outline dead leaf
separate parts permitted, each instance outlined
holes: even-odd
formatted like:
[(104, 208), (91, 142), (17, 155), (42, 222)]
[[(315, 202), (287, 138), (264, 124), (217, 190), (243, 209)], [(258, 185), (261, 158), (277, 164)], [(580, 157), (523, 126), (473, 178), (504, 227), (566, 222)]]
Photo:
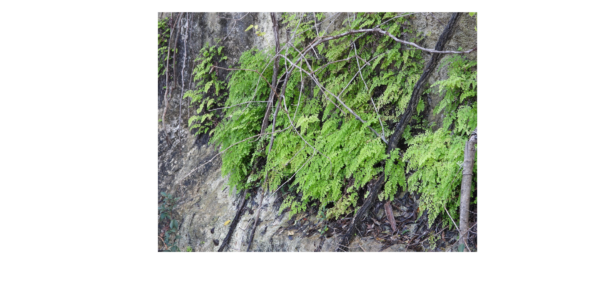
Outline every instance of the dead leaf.
[(378, 221), (373, 218), (371, 218), (375, 224), (377, 224), (379, 227), (380, 223)]
[(392, 208), (390, 203), (389, 201), (384, 204), (385, 212), (387, 216), (389, 222), (391, 226), (393, 232), (395, 232), (397, 230), (396, 226), (395, 217), (394, 219)]
[(224, 224), (226, 227), (231, 221), (231, 220), (227, 220)]

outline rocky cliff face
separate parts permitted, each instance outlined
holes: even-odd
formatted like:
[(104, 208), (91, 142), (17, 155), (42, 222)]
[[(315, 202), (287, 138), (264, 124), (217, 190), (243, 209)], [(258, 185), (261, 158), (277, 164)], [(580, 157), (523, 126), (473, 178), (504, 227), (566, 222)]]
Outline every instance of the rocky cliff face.
[[(208, 145), (209, 135), (194, 136), (187, 127), (187, 121), (193, 111), (188, 108), (188, 99), (182, 100), (184, 92), (194, 87), (191, 75), (194, 60), (202, 46), (215, 44), (219, 38), (224, 46), (223, 52), (228, 56), (227, 65), (234, 65), (243, 51), (256, 47), (262, 50), (274, 46), (271, 18), (267, 13), (185, 13), (181, 17), (181, 27), (174, 30), (173, 37), (177, 38), (177, 49), (173, 88), (170, 94), (168, 108), (165, 115), (165, 129), (162, 123), (158, 124), (158, 193), (165, 192), (177, 198), (173, 218), (179, 222), (177, 245), (181, 251), (190, 248), (194, 251), (217, 251), (230, 228), (225, 222), (233, 220), (242, 197), (232, 194), (227, 187), (227, 177), (221, 177), (219, 146)], [(278, 210), (282, 200), (276, 193), (265, 197), (251, 250), (256, 251), (334, 251), (339, 241), (338, 236), (345, 228), (344, 221), (327, 224), (318, 218), (314, 211), (290, 218), (287, 213), (279, 214)], [(427, 48), (433, 48), (438, 37), (450, 17), (450, 13), (418, 13), (413, 21), (414, 28), (427, 36), (419, 44)], [(259, 204), (260, 195), (248, 202), (229, 243), (224, 251), (246, 251), (249, 233), (254, 221), (254, 214)], [(460, 46), (466, 49), (476, 46), (475, 18), (464, 15), (460, 20), (460, 26), (446, 49), (456, 50)], [(406, 245), (383, 243), (371, 237), (356, 237), (350, 247), (351, 251), (407, 251)], [(394, 201), (394, 216), (410, 218), (415, 212), (415, 198), (407, 193), (400, 193)], [(428, 106), (426, 110), (428, 120), (441, 126), (441, 115), (432, 114), (433, 107), (442, 100), (435, 87), (434, 94), (427, 96)], [(330, 30), (339, 28), (344, 18), (353, 16), (346, 13), (326, 13), (327, 18), (322, 26)], [(165, 77), (161, 76), (158, 82), (158, 117), (162, 118), (165, 107)], [(417, 235), (423, 223), (404, 226), (407, 235)], [(446, 70), (435, 71), (428, 82), (432, 83), (446, 77)], [(372, 210), (376, 217), (386, 220), (380, 203)], [(260, 37), (245, 28), (253, 24), (266, 34)], [(287, 38), (286, 30), (281, 29), (280, 42), (285, 42)], [(177, 16), (159, 12), (159, 17), (169, 17), (175, 20)], [(167, 228), (159, 222), (158, 235)], [(196, 167), (209, 161), (206, 166), (193, 172)], [(163, 249), (164, 243), (158, 239), (159, 250)], [(164, 200), (158, 194), (159, 204)], [(474, 58), (476, 53), (468, 56)]]

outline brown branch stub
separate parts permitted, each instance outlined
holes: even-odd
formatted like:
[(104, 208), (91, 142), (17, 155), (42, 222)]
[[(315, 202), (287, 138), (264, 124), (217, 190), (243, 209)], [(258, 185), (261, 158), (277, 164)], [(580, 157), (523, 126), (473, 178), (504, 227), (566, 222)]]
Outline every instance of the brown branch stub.
[(466, 143), (464, 152), (463, 175), (461, 184), (460, 215), (460, 234), (462, 237), (459, 241), (459, 245), (467, 245), (466, 238), (468, 235), (468, 231), (469, 211), (471, 188), (473, 177), (473, 172), (475, 152), (475, 144), (477, 144), (477, 127), (475, 129)]

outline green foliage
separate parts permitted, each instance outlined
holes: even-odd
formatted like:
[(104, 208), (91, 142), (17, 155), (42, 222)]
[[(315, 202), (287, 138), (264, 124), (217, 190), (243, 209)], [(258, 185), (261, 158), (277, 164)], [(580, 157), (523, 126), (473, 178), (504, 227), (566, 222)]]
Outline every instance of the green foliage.
[(448, 79), (434, 83), (433, 86), (439, 86), (440, 93), (445, 92), (444, 97), (434, 110), (435, 113), (439, 113), (444, 109), (443, 129), (450, 129), (454, 123), (456, 126), (455, 132), (459, 135), (467, 135), (475, 128), (477, 120), (477, 104), (476, 100), (477, 90), (477, 71), (472, 70), (477, 64), (476, 62), (467, 60), (460, 56), (456, 56), (448, 57), (443, 60), (440, 67), (448, 66)]
[(258, 26), (251, 25), (247, 27), (245, 31), (249, 31), (250, 29), (255, 28), (255, 33), (257, 36), (261, 36), (261, 37), (265, 35), (265, 32), (262, 32), (260, 31)]
[[(166, 71), (166, 65), (168, 54), (169, 56), (168, 49), (168, 43), (170, 35), (170, 29), (167, 24), (168, 20), (168, 17), (158, 21), (158, 76), (164, 75)], [(170, 57), (169, 60), (172, 61), (173, 59), (173, 54), (175, 53), (175, 49), (171, 49)]]
[(173, 195), (160, 192), (161, 196), (163, 196), (163, 203), (159, 204), (159, 222), (166, 222), (168, 225), (168, 229), (165, 233), (164, 240), (168, 251), (179, 251), (178, 247), (175, 244), (176, 240), (180, 238), (180, 236), (176, 234), (179, 226), (178, 221), (172, 218), (173, 214), (173, 209), (177, 200), (178, 199), (171, 196)]
[[(403, 159), (407, 164), (407, 171), (415, 171), (408, 179), (408, 191), (421, 193), (421, 209), (428, 210), (428, 217), (430, 226), (439, 214), (445, 212), (445, 206), (451, 214), (453, 219), (458, 220), (458, 210), (460, 203), (461, 166), (464, 159), (464, 147), (469, 135), (475, 128), (477, 124), (477, 104), (476, 100), (477, 90), (476, 77), (478, 73), (472, 69), (476, 66), (476, 62), (467, 60), (460, 56), (453, 56), (443, 60), (442, 67), (448, 65), (448, 79), (436, 82), (433, 86), (439, 86), (441, 92), (445, 92), (444, 98), (433, 111), (439, 113), (444, 111), (443, 127), (434, 132), (429, 130), (408, 140), (409, 147), (406, 152)], [(451, 228), (453, 224), (447, 215), (443, 215), (443, 223)], [(476, 156), (475, 159), (474, 174), (477, 170)]]
[[(379, 199), (392, 199), (399, 187), (406, 187), (404, 163), (396, 150), (389, 158), (385, 153), (385, 145), (368, 127), (381, 131), (380, 118), (384, 123), (384, 131), (388, 138), (392, 133), (391, 127), (399, 114), (406, 108), (410, 95), (423, 67), (421, 52), (413, 49), (406, 49), (385, 37), (369, 34), (360, 37), (345, 37), (317, 46), (318, 55), (312, 52), (306, 56), (310, 66), (304, 61), (297, 64), (306, 70), (319, 70), (316, 75), (325, 88), (336, 94), (367, 123), (362, 123), (345, 110), (338, 109), (332, 102), (337, 100), (310, 83), (305, 74), (301, 75), (297, 70), (290, 74), (282, 107), (276, 118), (276, 130), (282, 131), (275, 136), (271, 152), (265, 155), (271, 135), (239, 142), (259, 134), (266, 107), (264, 103), (242, 104), (251, 101), (266, 101), (270, 92), (268, 84), (254, 71), (233, 71), (227, 86), (229, 92), (222, 121), (216, 126), (211, 142), (220, 144), (222, 149), (230, 148), (222, 156), (222, 175), (229, 175), (230, 188), (239, 191), (255, 186), (269, 187), (273, 192), (287, 181), (289, 189), (280, 210), (290, 208), (290, 215), (306, 210), (309, 205), (328, 206), (325, 212), (326, 218), (337, 218), (351, 213), (356, 209), (360, 192), (364, 193), (368, 181), (385, 174), (386, 186)], [(298, 50), (315, 38), (314, 19), (312, 15), (284, 14), (283, 21), (289, 30), (298, 32), (293, 41)], [(266, 78), (272, 78), (273, 50), (263, 52), (254, 49), (243, 53), (239, 61), (239, 69), (258, 70)], [(351, 24), (355, 27), (372, 27), (393, 16), (385, 13), (363, 14)], [(396, 34), (413, 32), (402, 17), (384, 24), (383, 28)], [(294, 62), (300, 57), (297, 50), (290, 48), (287, 57)], [(354, 56), (356, 52), (361, 59), (354, 58), (325, 66), (326, 62)], [(362, 77), (354, 77), (359, 72), (357, 59), (361, 68)], [(252, 168), (261, 161), (265, 168)], [(373, 108), (371, 98), (379, 111), (379, 117)], [(349, 44), (355, 39), (357, 51)], [(280, 67), (290, 63), (280, 59)], [(365, 60), (373, 60), (369, 65), (365, 65)], [(350, 29), (346, 27), (334, 34)], [(263, 181), (267, 172), (269, 180)], [(282, 67), (278, 77), (285, 71)], [(319, 13), (315, 18), (323, 19)]]
[(193, 70), (194, 81), (196, 85), (195, 89), (191, 89), (184, 94), (184, 98), (191, 98), (191, 104), (196, 110), (196, 114), (190, 117), (188, 121), (188, 126), (192, 129), (197, 129), (195, 134), (203, 134), (214, 128), (221, 118), (220, 113), (216, 108), (222, 107), (227, 96), (225, 83), (218, 78), (219, 69), (215, 68), (218, 62), (224, 61), (228, 58), (222, 55), (223, 46), (208, 46), (208, 44), (200, 50), (198, 57), (193, 61), (198, 63)]

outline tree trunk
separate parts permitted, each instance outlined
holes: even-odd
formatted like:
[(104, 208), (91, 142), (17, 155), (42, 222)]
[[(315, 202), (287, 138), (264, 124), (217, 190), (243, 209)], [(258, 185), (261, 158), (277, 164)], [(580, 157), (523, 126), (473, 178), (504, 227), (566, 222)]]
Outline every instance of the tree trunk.
[(471, 188), (473, 177), (473, 172), (475, 152), (475, 144), (477, 144), (477, 127), (473, 132), (465, 145), (463, 169), (463, 176), (461, 186), (460, 221), (460, 232), (459, 249), (463, 249), (467, 239), (469, 226), (468, 225)]

